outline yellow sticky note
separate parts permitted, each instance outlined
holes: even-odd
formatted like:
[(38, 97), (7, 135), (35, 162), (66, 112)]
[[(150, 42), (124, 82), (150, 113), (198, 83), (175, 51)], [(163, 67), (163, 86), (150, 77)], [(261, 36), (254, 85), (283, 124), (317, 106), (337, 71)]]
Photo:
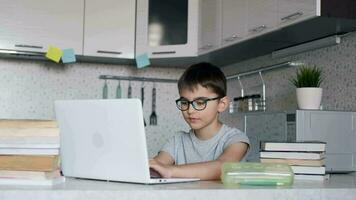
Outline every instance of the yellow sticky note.
[(62, 50), (60, 48), (52, 46), (49, 46), (46, 54), (46, 58), (47, 58), (57, 63), (59, 63), (60, 60), (63, 54)]

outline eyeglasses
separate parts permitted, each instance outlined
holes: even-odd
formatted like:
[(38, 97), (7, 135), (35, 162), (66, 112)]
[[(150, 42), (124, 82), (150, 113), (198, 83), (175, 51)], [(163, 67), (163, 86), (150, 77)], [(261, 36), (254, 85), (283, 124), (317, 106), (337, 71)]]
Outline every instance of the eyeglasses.
[(189, 101), (183, 98), (177, 99), (176, 102), (177, 108), (182, 111), (184, 111), (188, 110), (190, 105), (192, 105), (192, 106), (195, 110), (200, 111), (204, 110), (206, 108), (208, 100), (209, 101), (213, 101), (219, 99), (221, 99), (221, 97), (210, 98), (206, 98), (203, 97), (196, 99), (192, 101)]

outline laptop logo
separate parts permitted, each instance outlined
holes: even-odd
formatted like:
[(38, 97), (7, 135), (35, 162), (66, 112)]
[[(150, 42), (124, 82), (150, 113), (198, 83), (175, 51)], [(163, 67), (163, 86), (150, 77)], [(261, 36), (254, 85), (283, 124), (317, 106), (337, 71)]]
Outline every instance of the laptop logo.
[(92, 141), (93, 145), (97, 148), (102, 148), (104, 146), (104, 142), (103, 138), (101, 134), (97, 132), (95, 132), (92, 136)]

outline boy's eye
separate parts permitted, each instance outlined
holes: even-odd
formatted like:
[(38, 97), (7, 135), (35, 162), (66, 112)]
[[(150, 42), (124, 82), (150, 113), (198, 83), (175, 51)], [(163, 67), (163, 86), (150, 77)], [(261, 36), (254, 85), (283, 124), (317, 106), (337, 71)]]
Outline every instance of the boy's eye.
[(205, 100), (199, 99), (194, 101), (197, 106), (204, 106), (205, 104)]
[(186, 106), (190, 103), (187, 101), (181, 100), (180, 103), (182, 106)]

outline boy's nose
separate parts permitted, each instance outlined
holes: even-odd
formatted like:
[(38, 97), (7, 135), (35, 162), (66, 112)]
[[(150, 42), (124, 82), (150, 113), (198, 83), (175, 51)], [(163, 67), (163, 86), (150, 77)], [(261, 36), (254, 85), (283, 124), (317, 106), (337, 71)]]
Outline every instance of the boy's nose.
[(196, 110), (192, 107), (194, 106), (190, 105), (187, 111), (189, 114), (195, 112)]

